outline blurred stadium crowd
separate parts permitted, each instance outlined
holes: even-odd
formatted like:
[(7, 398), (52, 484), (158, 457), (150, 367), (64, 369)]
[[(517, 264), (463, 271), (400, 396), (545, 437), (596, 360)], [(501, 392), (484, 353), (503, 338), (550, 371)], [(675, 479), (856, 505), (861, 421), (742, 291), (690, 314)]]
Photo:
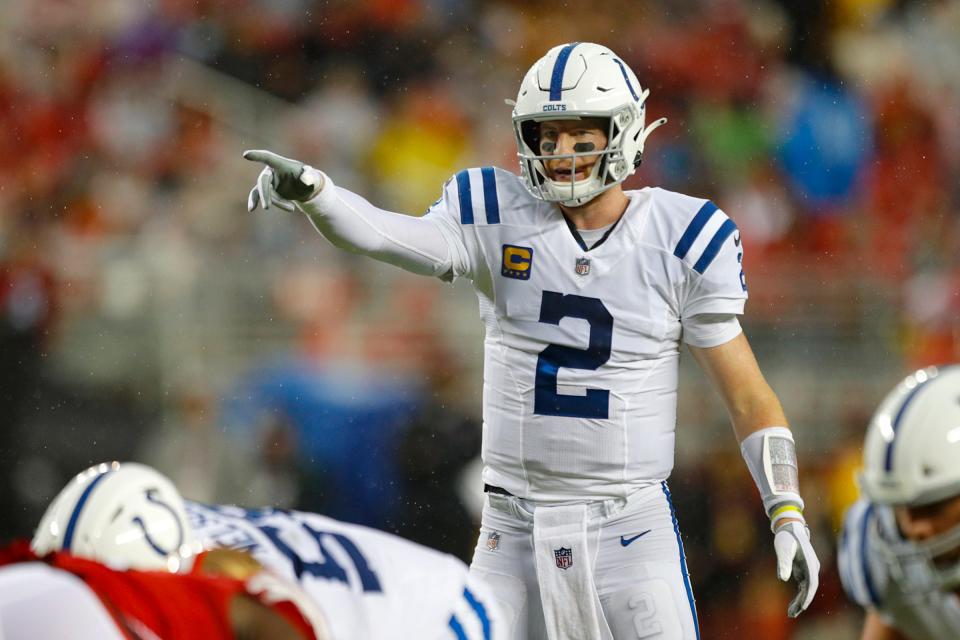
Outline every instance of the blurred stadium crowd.
[(159, 467), (192, 499), (300, 507), (388, 529), (469, 559), (478, 477), (481, 335), (471, 294), (334, 251), (301, 219), (246, 215), (243, 199), (258, 170), (239, 159), (240, 149), (265, 146), (308, 161), (380, 205), (418, 215), (439, 195), (441, 183), (460, 167), (493, 164), (517, 170), (508, 106), (526, 68), (551, 45), (572, 40), (602, 41), (624, 56), (650, 90), (649, 112), (671, 119), (651, 140), (634, 185), (653, 184), (711, 198), (733, 217), (743, 232), (751, 297), (744, 325), (799, 434), (804, 492), (824, 568), (822, 594), (799, 622), (783, 617), (788, 593), (774, 581), (765, 521), (721, 410), (698, 373), (684, 369), (674, 486), (705, 638), (851, 638), (859, 615), (844, 602), (832, 563), (833, 540), (843, 509), (856, 495), (852, 477), (869, 411), (884, 391), (908, 368), (960, 359), (960, 5), (945, 1), (610, 0), (604, 3), (438, 0), (89, 0), (25, 0), (0, 3), (0, 487), (3, 539), (27, 534), (63, 479), (92, 461), (135, 458)]

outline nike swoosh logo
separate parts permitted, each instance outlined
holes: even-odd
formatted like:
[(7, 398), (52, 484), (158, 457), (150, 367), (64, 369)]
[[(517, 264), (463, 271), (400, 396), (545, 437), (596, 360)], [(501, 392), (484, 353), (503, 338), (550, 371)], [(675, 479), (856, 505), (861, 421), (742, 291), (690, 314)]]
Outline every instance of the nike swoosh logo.
[(652, 530), (648, 530), (629, 538), (622, 536), (620, 538), (620, 542), (621, 546), (626, 547), (639, 538), (645, 535)]

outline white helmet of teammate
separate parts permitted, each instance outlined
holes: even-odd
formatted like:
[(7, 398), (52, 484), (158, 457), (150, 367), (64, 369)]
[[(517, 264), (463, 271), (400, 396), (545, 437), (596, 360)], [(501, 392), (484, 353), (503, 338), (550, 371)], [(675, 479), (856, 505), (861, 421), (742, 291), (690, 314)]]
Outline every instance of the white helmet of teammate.
[[(650, 90), (643, 89), (634, 73), (614, 52), (603, 46), (590, 43), (571, 43), (554, 47), (531, 67), (523, 80), (514, 106), (513, 117), (523, 181), (528, 190), (539, 199), (571, 206), (580, 206), (614, 185), (621, 183), (639, 167), (645, 140), (653, 130), (666, 122), (666, 118), (660, 118), (645, 128), (645, 102)], [(543, 154), (540, 145), (540, 121), (578, 118), (602, 118), (608, 121), (607, 146), (602, 152), (588, 151), (565, 154)], [(575, 168), (578, 158), (599, 156), (590, 174), (582, 180), (565, 182), (551, 180), (542, 161), (570, 158)]]
[(955, 558), (947, 562), (937, 561), (960, 547), (960, 523), (948, 530), (923, 541), (907, 541), (899, 532), (892, 507), (900, 505), (918, 507), (960, 495), (960, 366), (922, 369), (907, 377), (881, 402), (869, 425), (864, 445), (864, 468), (859, 477), (861, 489), (878, 508), (885, 543), (884, 554), (894, 569), (908, 585), (918, 590), (953, 589), (960, 585), (960, 562)]
[(94, 466), (80, 473), (58, 494), (45, 513), (31, 544), (32, 549), (39, 554), (62, 550), (116, 567), (177, 572), (186, 569), (191, 557), (200, 550), (192, 535), (182, 498), (172, 482), (154, 469), (141, 464), (112, 462)]

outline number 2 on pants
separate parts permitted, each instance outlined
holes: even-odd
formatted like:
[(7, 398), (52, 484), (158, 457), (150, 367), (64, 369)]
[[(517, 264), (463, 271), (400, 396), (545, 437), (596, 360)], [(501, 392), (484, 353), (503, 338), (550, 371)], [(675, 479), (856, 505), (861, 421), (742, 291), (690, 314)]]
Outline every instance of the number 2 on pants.
[(543, 291), (539, 322), (558, 325), (563, 318), (569, 317), (587, 320), (590, 329), (587, 349), (551, 344), (539, 354), (536, 372), (535, 387), (534, 414), (584, 418), (607, 419), (609, 411), (609, 391), (605, 389), (588, 389), (583, 396), (557, 393), (557, 376), (560, 368), (596, 370), (609, 360), (611, 352), (613, 318), (601, 300), (577, 295)]

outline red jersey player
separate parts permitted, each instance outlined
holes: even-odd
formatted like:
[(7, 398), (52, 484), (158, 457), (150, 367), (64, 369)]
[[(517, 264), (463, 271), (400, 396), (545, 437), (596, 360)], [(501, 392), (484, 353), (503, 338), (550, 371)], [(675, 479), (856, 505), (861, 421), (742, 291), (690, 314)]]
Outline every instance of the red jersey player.
[(23, 541), (0, 550), (0, 634), (5, 640), (59, 638), (153, 640), (157, 639), (210, 640), (270, 638), (298, 640), (327, 638), (326, 624), (320, 611), (298, 589), (263, 571), (250, 557), (228, 551), (201, 556), (190, 574), (143, 571), (118, 571), (106, 565), (59, 552), (37, 557)]

